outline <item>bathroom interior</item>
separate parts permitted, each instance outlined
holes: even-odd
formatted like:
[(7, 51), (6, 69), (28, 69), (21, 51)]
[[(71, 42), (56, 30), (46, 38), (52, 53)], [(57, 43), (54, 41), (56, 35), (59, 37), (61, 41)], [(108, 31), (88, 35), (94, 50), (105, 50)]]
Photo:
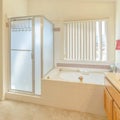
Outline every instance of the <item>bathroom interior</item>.
[(0, 3), (0, 66), (0, 120), (77, 120), (120, 120), (120, 14), (120, 0), (60, 0), (62, 1), (54, 0), (1, 0)]

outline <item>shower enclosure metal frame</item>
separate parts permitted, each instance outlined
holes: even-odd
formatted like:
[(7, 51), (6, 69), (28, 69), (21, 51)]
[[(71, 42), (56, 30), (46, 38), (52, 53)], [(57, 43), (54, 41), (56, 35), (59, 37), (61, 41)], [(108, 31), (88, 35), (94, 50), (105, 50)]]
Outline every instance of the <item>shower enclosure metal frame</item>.
[[(43, 26), (44, 22), (43, 19), (45, 19), (50, 22), (53, 26), (54, 29), (54, 26), (52, 22), (45, 17), (44, 16), (36, 15), (34, 16), (28, 16), (18, 17), (14, 17), (9, 19), (9, 38), (10, 42), (9, 46), (10, 44), (9, 49), (10, 47), (9, 52), (9, 59), (10, 57), (9, 62), (9, 67), (10, 65), (9, 73), (9, 77), (10, 79), (8, 85), (8, 91), (11, 92), (21, 93), (31, 95), (36, 95), (35, 92), (35, 62), (34, 57), (35, 59), (34, 54), (35, 47), (34, 49), (35, 40), (34, 31), (35, 25), (34, 23), (35, 17), (40, 17), (41, 29), (40, 27), (41, 31), (40, 30), (41, 34), (40, 32), (41, 36), (40, 35), (41, 42), (41, 92), (42, 90), (42, 79), (46, 74), (44, 76), (43, 72), (43, 68), (44, 70), (43, 65), (43, 38), (44, 40), (43, 35), (43, 28), (44, 30)], [(31, 54), (32, 60), (32, 92), (24, 91), (15, 89), (11, 89), (11, 22), (13, 21), (26, 20), (27, 20), (30, 19), (32, 20), (32, 56)], [(54, 37), (53, 38), (53, 67), (47, 72), (49, 72), (55, 67), (54, 60)], [(54, 35), (54, 34), (53, 32), (53, 37)]]

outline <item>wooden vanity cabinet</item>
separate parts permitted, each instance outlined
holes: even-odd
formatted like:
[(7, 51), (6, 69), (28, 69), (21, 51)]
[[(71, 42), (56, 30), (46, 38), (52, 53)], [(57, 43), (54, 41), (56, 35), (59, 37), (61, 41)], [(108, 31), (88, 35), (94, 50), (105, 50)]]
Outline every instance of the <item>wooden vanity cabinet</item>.
[(104, 106), (107, 116), (108, 120), (120, 120), (120, 94), (118, 90), (116, 89), (114, 85), (111, 85), (113, 84), (109, 81), (110, 80), (106, 78), (105, 81), (104, 97)]
[(120, 110), (118, 106), (114, 101), (113, 103), (113, 120), (120, 120)]
[(112, 116), (113, 114), (112, 115), (113, 108), (112, 104), (113, 106), (113, 100), (109, 93), (108, 92), (106, 88), (104, 91), (104, 106), (108, 119), (108, 120), (112, 120)]

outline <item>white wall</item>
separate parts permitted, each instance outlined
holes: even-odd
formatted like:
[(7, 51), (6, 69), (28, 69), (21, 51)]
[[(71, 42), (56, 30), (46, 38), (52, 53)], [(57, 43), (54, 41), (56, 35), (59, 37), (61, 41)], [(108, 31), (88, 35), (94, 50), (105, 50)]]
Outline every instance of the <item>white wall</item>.
[(5, 15), (9, 18), (10, 17), (14, 17), (27, 15), (27, 1), (29, 0), (3, 0), (3, 8), (4, 12), (3, 10), (4, 14)]
[(120, 39), (120, 0), (117, 0), (116, 5), (116, 40), (119, 39)]
[(79, 0), (62, 0), (58, 1), (54, 0), (30, 0), (28, 4), (28, 11), (29, 15), (38, 14), (38, 15), (40, 14), (44, 15), (54, 22), (56, 27), (60, 27), (61, 29), (61, 31), (55, 32), (54, 36), (55, 38), (55, 57), (56, 61), (61, 60), (62, 60), (64, 55), (63, 54), (63, 21), (66, 20), (73, 20), (88, 19), (105, 18), (109, 18), (110, 20), (109, 25), (110, 23), (109, 34), (109, 40), (108, 42), (110, 43), (108, 47), (109, 47), (109, 58), (110, 62), (114, 62), (114, 51), (115, 53), (114, 48), (115, 41), (114, 43), (115, 35), (115, 28), (114, 30), (115, 24), (115, 3), (113, 2), (86, 2)]
[(113, 17), (114, 13), (114, 2), (83, 2), (80, 0), (64, 0), (58, 1), (54, 0), (48, 1), (50, 0), (29, 0), (28, 7), (28, 13), (31, 14), (40, 14), (44, 15), (52, 20), (59, 20), (57, 21), (64, 20), (68, 20), (82, 19), (89, 18), (87, 19), (94, 18), (109, 17)]
[[(117, 0), (116, 5), (116, 40), (120, 39), (120, 0)], [(117, 66), (120, 70), (120, 50), (119, 53), (117, 50), (116, 53), (116, 60)]]
[[(6, 26), (6, 23), (8, 23), (8, 18), (11, 17), (22, 16), (27, 15), (27, 0), (1, 0), (2, 2), (2, 4), (0, 4), (2, 6), (2, 10), (1, 9), (0, 11), (2, 11), (2, 21), (1, 20), (0, 25), (2, 25), (2, 39), (0, 39), (1, 40), (0, 43), (0, 70), (1, 68), (0, 73), (0, 90), (1, 94), (0, 95), (0, 99), (3, 98), (4, 98), (5, 86), (7, 84), (5, 84), (9, 78), (8, 73), (8, 67), (9, 69), (8, 65), (9, 61), (7, 61), (9, 56), (9, 33), (8, 29), (9, 30), (8, 26)], [(2, 55), (2, 51), (3, 49), (3, 53)], [(0, 16), (1, 18), (1, 14)], [(4, 91), (3, 89), (4, 87)]]

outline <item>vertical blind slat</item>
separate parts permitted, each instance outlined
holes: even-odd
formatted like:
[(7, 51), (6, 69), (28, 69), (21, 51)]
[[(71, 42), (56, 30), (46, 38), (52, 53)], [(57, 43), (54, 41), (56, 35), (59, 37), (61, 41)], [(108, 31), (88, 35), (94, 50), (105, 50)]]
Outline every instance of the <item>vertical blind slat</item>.
[(92, 36), (92, 22), (90, 22), (90, 60), (91, 62), (93, 57), (92, 52), (93, 46), (92, 43), (93, 45)]
[(75, 21), (74, 30), (75, 28), (75, 34), (74, 32), (75, 36), (75, 41), (74, 39), (75, 43), (75, 46), (74, 44), (75, 48), (75, 52), (74, 50), (75, 54), (74, 52), (75, 56), (75, 60), (77, 60), (77, 37), (76, 33), (77, 35), (76, 23)]
[(67, 25), (67, 59), (69, 59), (69, 25)]
[(81, 22), (81, 60), (83, 60), (83, 22)]
[(72, 33), (72, 58), (74, 61), (74, 24), (72, 22), (72, 28), (73, 26)]
[(87, 20), (87, 60), (89, 60), (89, 48), (90, 50), (89, 45), (90, 47), (89, 43), (90, 45), (89, 38), (89, 22)]
[(67, 31), (67, 26), (66, 28), (67, 24), (65, 24), (64, 29), (64, 34), (65, 32), (64, 39), (64, 55), (65, 59), (67, 59), (67, 55), (66, 50), (67, 52), (66, 48), (67, 50), (67, 33), (66, 35)]
[(86, 22), (84, 22), (84, 33), (83, 31), (84, 35), (84, 60), (86, 60)]
[[(105, 24), (105, 46), (106, 44), (105, 49), (105, 53), (108, 53), (107, 52), (107, 47), (108, 43), (107, 45), (107, 41), (108, 37), (107, 39), (108, 35), (107, 32), (108, 34), (107, 29), (108, 24), (106, 19)], [(108, 59), (108, 55), (106, 54), (105, 59), (106, 61)]]
[(77, 21), (76, 24), (76, 60), (78, 60), (78, 30)]
[(101, 37), (102, 33), (102, 24), (100, 20), (99, 25), (99, 30), (100, 34), (99, 32), (100, 36), (100, 61), (102, 58), (102, 35)]
[(80, 21), (78, 26), (79, 26), (78, 30), (79, 28), (79, 60), (81, 60), (81, 45), (80, 47), (81, 43), (81, 39), (80, 38), (81, 34), (81, 30), (80, 27), (81, 29), (80, 23)]
[(97, 22), (93, 21), (93, 59), (95, 62), (96, 58), (96, 31), (95, 33), (96, 29), (96, 23)]
[(68, 39), (69, 37), (68, 42), (69, 40), (68, 45), (68, 60), (70, 57), (70, 24), (68, 24)]
[(68, 59), (72, 60), (72, 24), (70, 24), (70, 58)]
[(77, 46), (77, 60), (80, 60), (79, 47), (80, 42), (79, 39), (79, 23), (77, 21), (77, 43), (78, 41)]

